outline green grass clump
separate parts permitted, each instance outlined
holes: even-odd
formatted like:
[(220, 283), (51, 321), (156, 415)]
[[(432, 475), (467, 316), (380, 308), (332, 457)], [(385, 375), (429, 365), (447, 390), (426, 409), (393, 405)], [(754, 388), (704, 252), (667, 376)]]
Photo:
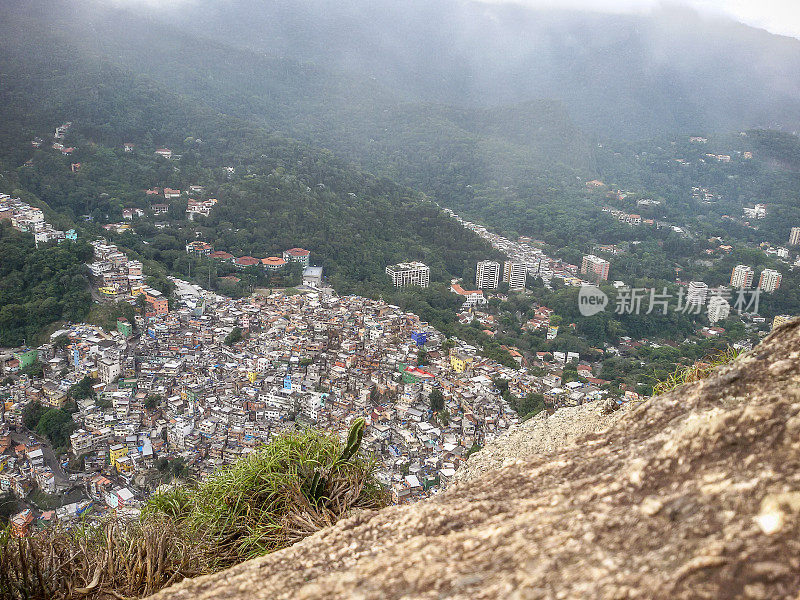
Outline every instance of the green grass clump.
[[(356, 454), (359, 445), (342, 444), (335, 438), (309, 431), (286, 434), (205, 480), (188, 486), (175, 487), (152, 497), (145, 507), (145, 514), (161, 514), (178, 520), (209, 552), (208, 560), (222, 567), (285, 547), (322, 528), (334, 523), (350, 510), (358, 508), (378, 508), (386, 504), (385, 492), (371, 478), (372, 462)], [(363, 420), (359, 420), (350, 431), (351, 437), (363, 428)]]
[(730, 363), (737, 359), (742, 351), (729, 347), (723, 350), (689, 366), (680, 367), (665, 379), (656, 383), (653, 387), (652, 395), (655, 396), (670, 392), (681, 385), (688, 383), (696, 382), (710, 377), (715, 370), (719, 367)]
[(63, 600), (74, 598), (143, 597), (184, 578), (214, 572), (256, 556), (281, 549), (333, 523), (355, 509), (373, 509), (388, 505), (388, 496), (373, 477), (374, 463), (358, 452), (363, 435), (364, 419), (357, 419), (344, 445), (335, 437), (314, 430), (285, 434), (204, 480), (183, 485), (173, 485), (153, 495), (145, 504), (140, 518), (132, 520), (115, 519), (72, 527), (54, 526), (22, 540), (11, 538), (8, 531), (0, 535), (0, 599)]

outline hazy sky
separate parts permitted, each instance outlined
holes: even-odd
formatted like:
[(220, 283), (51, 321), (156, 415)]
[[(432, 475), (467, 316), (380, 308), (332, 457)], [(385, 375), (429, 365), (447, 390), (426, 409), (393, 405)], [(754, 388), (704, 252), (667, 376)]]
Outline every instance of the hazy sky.
[[(670, 4), (680, 4), (690, 6), (699, 10), (726, 15), (749, 25), (765, 29), (774, 33), (793, 36), (800, 38), (800, 0), (681, 0), (668, 2)], [(511, 2), (536, 6), (545, 6), (557, 8), (574, 8), (618, 12), (645, 12), (665, 3), (660, 0), (479, 0), (484, 2), (503, 3)]]
[[(800, 0), (666, 0), (671, 4), (682, 4), (701, 10), (726, 15), (749, 25), (755, 26), (776, 33), (800, 38)], [(663, 4), (665, 0), (478, 0), (483, 2), (500, 3), (512, 3), (559, 8), (573, 8), (617, 12), (646, 12)], [(175, 8), (197, 0), (111, 0), (118, 4), (130, 7), (141, 6), (165, 8)]]

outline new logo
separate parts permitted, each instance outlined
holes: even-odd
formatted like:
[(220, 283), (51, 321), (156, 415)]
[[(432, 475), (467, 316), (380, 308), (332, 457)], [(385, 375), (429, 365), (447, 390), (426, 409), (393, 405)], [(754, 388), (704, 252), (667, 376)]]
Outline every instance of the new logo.
[(604, 310), (609, 301), (608, 296), (599, 288), (593, 285), (583, 285), (580, 289), (578, 297), (579, 311), (582, 315), (587, 317), (592, 316)]

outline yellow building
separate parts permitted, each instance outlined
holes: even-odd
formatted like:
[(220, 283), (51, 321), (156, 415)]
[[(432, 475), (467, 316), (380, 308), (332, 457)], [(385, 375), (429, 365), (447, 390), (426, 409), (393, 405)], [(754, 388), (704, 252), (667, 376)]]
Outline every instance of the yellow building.
[(774, 329), (779, 326), (789, 321), (795, 317), (788, 315), (775, 315), (772, 325), (773, 330)]
[(116, 464), (116, 468), (119, 473), (124, 474), (128, 474), (134, 471), (134, 466), (133, 462), (129, 456), (122, 456), (117, 459)]
[(451, 351), (450, 356), (450, 360), (451, 368), (457, 373), (462, 373), (471, 367), (471, 366), (474, 361), (474, 357), (470, 356), (458, 351)]
[(109, 449), (109, 461), (111, 466), (115, 468), (117, 467), (117, 463), (120, 458), (127, 456), (129, 451), (127, 447), (122, 444), (114, 444)]

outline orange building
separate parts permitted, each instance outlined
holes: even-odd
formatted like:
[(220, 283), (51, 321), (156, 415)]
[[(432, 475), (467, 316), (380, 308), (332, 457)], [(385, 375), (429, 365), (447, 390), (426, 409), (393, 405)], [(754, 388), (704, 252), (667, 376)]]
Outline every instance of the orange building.
[(11, 517), (10, 521), (12, 529), (12, 536), (17, 537), (23, 537), (28, 534), (30, 527), (34, 520), (34, 516), (31, 509), (26, 509), (21, 512), (16, 514)]
[(162, 293), (157, 290), (147, 288), (145, 291), (145, 299), (148, 309), (146, 313), (148, 317), (157, 316), (162, 316), (168, 314), (169, 310), (168, 300)]

